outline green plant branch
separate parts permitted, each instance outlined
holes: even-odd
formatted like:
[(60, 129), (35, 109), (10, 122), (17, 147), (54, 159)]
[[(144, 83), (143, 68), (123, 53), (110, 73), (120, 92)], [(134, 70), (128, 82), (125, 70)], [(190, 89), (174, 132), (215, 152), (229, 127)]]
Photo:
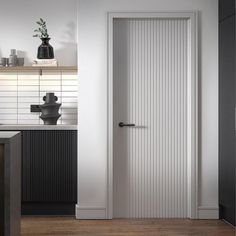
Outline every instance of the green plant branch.
[(41, 18), (40, 17), (39, 21), (36, 22), (37, 25), (39, 25), (39, 28), (34, 30), (34, 32), (38, 33), (36, 34), (34, 34), (33, 37), (45, 38), (49, 38), (48, 29), (47, 31), (46, 21), (45, 21)]

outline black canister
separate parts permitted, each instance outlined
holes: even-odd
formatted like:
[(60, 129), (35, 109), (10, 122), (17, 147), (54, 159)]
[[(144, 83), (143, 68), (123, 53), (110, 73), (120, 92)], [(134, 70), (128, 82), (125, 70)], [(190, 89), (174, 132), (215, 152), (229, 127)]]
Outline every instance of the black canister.
[(39, 46), (38, 51), (37, 58), (40, 59), (54, 59), (54, 52), (53, 48), (49, 43), (50, 38), (41, 38), (42, 42), (43, 43)]

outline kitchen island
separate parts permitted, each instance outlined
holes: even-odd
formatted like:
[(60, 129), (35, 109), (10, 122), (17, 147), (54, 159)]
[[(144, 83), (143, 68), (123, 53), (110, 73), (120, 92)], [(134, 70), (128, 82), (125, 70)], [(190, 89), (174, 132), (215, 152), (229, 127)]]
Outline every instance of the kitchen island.
[(1, 131), (0, 134), (0, 236), (19, 236), (20, 234), (21, 205), (21, 136), (20, 132), (13, 132)]
[(22, 142), (21, 147), (22, 162), (21, 160), (22, 171), (21, 180), (22, 180), (21, 191), (22, 215), (75, 215), (75, 206), (77, 202), (77, 125), (0, 125), (0, 130), (9, 131), (21, 131)]

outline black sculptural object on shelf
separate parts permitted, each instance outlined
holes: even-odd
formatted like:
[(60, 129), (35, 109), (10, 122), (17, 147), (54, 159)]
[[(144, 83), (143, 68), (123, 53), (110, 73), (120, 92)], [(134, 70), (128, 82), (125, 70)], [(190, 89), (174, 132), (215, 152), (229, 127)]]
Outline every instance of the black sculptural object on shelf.
[(58, 99), (55, 95), (54, 97), (54, 93), (46, 93), (46, 96), (43, 97), (43, 99), (45, 102), (43, 105), (39, 105), (40, 108), (42, 113), (40, 117), (44, 122), (45, 125), (56, 125), (57, 123), (57, 121), (61, 115), (58, 112), (61, 105), (60, 103), (56, 103), (56, 102)]

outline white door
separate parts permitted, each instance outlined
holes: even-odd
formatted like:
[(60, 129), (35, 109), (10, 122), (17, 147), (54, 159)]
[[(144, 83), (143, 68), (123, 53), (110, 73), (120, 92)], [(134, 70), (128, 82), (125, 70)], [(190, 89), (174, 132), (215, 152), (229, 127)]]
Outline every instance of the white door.
[[(188, 214), (188, 126), (188, 114), (189, 62), (190, 43), (188, 37), (190, 29), (188, 19), (175, 18), (165, 19), (126, 19), (119, 18), (113, 20), (113, 141), (113, 218), (187, 218)], [(120, 127), (120, 123), (135, 125)]]

